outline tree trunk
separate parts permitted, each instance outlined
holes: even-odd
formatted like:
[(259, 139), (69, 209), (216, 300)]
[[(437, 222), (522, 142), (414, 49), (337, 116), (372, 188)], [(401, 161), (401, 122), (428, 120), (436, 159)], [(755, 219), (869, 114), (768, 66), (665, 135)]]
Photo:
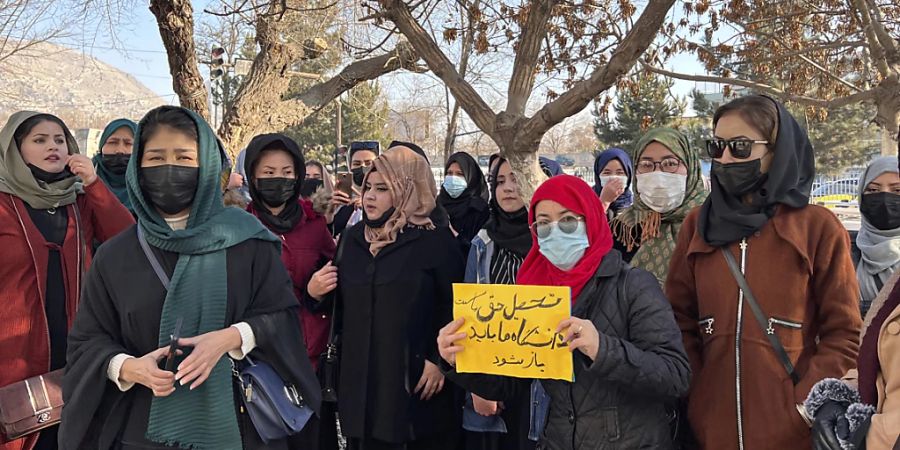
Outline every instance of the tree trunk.
[(500, 155), (508, 161), (514, 173), (524, 201), (528, 205), (536, 189), (547, 177), (540, 168), (538, 161), (538, 145), (536, 144), (530, 147), (522, 147), (510, 141), (500, 145)]
[(443, 153), (443, 159), (445, 164), (453, 152), (455, 144), (458, 125), (458, 119), (460, 108), (459, 102), (454, 102), (454, 104), (448, 122), (447, 132), (445, 137)]
[(156, 18), (161, 37), (166, 49), (169, 66), (173, 81), (173, 88), (178, 97), (181, 106), (193, 110), (209, 121), (210, 117), (208, 93), (199, 69), (194, 42), (194, 31), (193, 10), (190, 0), (151, 0), (149, 8)]
[(897, 155), (900, 150), (897, 140), (900, 136), (897, 131), (900, 131), (900, 75), (896, 75), (882, 81), (876, 89), (880, 91), (876, 98), (876, 103), (877, 113), (875, 121), (882, 127), (881, 154), (885, 156), (890, 156)]

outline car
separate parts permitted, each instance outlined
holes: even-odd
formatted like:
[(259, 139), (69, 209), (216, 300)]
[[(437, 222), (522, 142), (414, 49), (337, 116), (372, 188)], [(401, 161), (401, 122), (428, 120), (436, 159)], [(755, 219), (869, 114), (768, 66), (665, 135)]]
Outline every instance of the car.
[(830, 209), (856, 206), (859, 193), (858, 190), (858, 179), (841, 179), (831, 182), (823, 183), (813, 190), (810, 197), (810, 203), (830, 208)]

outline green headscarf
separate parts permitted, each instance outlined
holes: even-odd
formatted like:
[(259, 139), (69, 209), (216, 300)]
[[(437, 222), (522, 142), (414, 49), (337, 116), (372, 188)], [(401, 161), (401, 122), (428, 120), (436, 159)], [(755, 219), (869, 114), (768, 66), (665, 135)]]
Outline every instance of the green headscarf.
[[(678, 233), (685, 218), (692, 209), (701, 205), (707, 196), (702, 177), (701, 161), (698, 151), (692, 148), (686, 137), (676, 130), (668, 128), (658, 128), (649, 131), (639, 140), (631, 157), (636, 165), (647, 146), (653, 142), (658, 142), (667, 147), (687, 168), (687, 183), (684, 201), (680, 206), (669, 212), (661, 214), (649, 208), (641, 199), (638, 183), (634, 183), (635, 200), (633, 205), (619, 214), (612, 224), (614, 236), (630, 250), (636, 245), (641, 246), (630, 263), (634, 266), (649, 271), (663, 284), (667, 276), (670, 259), (675, 247)], [(635, 231), (640, 226), (640, 235)]]
[[(140, 162), (143, 149), (140, 143), (140, 125), (136, 134), (136, 146), (126, 174), (127, 191), (142, 230), (149, 245), (179, 255), (163, 308), (159, 331), (159, 347), (168, 345), (178, 317), (183, 319), (182, 337), (190, 337), (225, 328), (231, 324), (226, 323), (227, 292), (226, 249), (250, 239), (280, 242), (255, 217), (237, 208), (228, 208), (223, 205), (220, 177), (223, 166), (223, 152), (208, 124), (194, 112), (183, 109), (195, 122), (198, 130), (199, 179), (186, 230), (172, 230), (143, 194), (139, 182)], [(157, 397), (152, 400), (147, 435), (150, 440), (168, 445), (211, 450), (240, 450), (242, 446), (232, 393), (231, 368), (228, 359), (223, 357), (216, 365), (207, 380), (193, 392), (186, 387), (176, 386), (176, 391), (168, 397)]]
[[(80, 179), (72, 177), (50, 184), (37, 180), (34, 176), (24, 160), (14, 138), (15, 131), (27, 120), (42, 113), (30, 111), (20, 111), (13, 114), (0, 132), (0, 192), (8, 193), (18, 197), (33, 208), (38, 209), (50, 209), (68, 205), (74, 203), (78, 193), (83, 192), (83, 186)], [(79, 153), (78, 145), (68, 129), (64, 125), (63, 130), (66, 137), (67, 148), (70, 155)]]
[(98, 152), (92, 159), (98, 176), (125, 207), (130, 211), (133, 209), (127, 192), (125, 174), (119, 175), (113, 173), (106, 168), (103, 162), (102, 153), (102, 148), (113, 133), (119, 129), (125, 127), (129, 128), (136, 137), (137, 124), (130, 120), (122, 118), (114, 120), (104, 129), (99, 142), (99, 148)]

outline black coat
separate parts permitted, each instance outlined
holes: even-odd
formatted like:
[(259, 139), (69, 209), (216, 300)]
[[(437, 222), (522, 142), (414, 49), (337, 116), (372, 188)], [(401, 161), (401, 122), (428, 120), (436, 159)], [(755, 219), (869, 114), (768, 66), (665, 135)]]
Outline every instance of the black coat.
[(438, 331), (452, 319), (452, 283), (463, 281), (464, 260), (450, 231), (444, 227), (431, 231), (408, 228), (398, 235), (397, 241), (381, 250), (376, 257), (372, 256), (364, 236), (364, 222), (345, 230), (342, 241), (338, 296), (342, 344), (338, 393), (342, 431), (348, 437), (374, 439), (387, 442), (402, 443), (447, 432), (457, 432), (460, 427), (461, 406), (450, 383), (446, 383), (442, 392), (428, 401), (422, 401), (413, 392), (422, 375), (426, 358), (437, 365), (439, 361), (436, 343)]
[[(68, 365), (64, 380), (63, 393), (66, 404), (60, 430), (60, 449), (111, 449), (128, 442), (143, 448), (169, 448), (149, 443), (144, 437), (148, 423), (152, 392), (144, 386), (137, 385), (122, 393), (106, 376), (110, 360), (119, 353), (140, 357), (158, 348), (159, 326), (166, 292), (141, 248), (133, 226), (101, 246), (85, 279), (80, 307), (68, 339)], [(321, 399), (321, 391), (306, 352), (298, 314), (299, 304), (295, 298), (291, 281), (284, 267), (276, 244), (258, 240), (248, 240), (226, 250), (228, 289), (225, 327), (240, 322), (247, 322), (253, 330), (257, 346), (249, 355), (254, 359), (268, 362), (283, 378), (296, 386), (309, 405), (318, 412)], [(287, 449), (285, 440), (263, 445), (246, 414), (237, 414), (245, 449)], [(151, 247), (165, 272), (171, 277), (179, 255)], [(236, 411), (239, 397), (235, 396)]]
[[(636, 449), (640, 448), (669, 449), (673, 447), (666, 404), (687, 393), (690, 380), (690, 368), (681, 337), (670, 306), (653, 275), (625, 264), (617, 251), (611, 251), (604, 259), (592, 280), (585, 287), (574, 305), (573, 316), (590, 319), (601, 334), (597, 359), (593, 362), (579, 351), (574, 353), (575, 383), (555, 380), (541, 380), (551, 399), (549, 417), (539, 448), (556, 450), (569, 449)], [(444, 363), (449, 379), (487, 399), (507, 398), (528, 387), (530, 380), (484, 375), (458, 374)]]

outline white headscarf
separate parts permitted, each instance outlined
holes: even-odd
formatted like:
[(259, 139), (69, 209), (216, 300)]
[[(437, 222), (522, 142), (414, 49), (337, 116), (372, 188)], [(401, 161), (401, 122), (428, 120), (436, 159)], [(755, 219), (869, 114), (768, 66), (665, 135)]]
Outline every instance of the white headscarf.
[[(875, 276), (885, 285), (900, 264), (900, 228), (892, 230), (880, 230), (871, 224), (863, 214), (861, 221), (861, 227), (856, 243), (861, 252), (861, 256), (857, 269), (857, 276), (859, 283), (862, 303), (868, 305), (875, 299), (879, 291)], [(870, 162), (860, 179), (859, 188), (859, 202), (861, 205), (865, 190), (870, 183), (884, 173), (898, 173), (898, 158), (894, 156), (878, 157)]]

